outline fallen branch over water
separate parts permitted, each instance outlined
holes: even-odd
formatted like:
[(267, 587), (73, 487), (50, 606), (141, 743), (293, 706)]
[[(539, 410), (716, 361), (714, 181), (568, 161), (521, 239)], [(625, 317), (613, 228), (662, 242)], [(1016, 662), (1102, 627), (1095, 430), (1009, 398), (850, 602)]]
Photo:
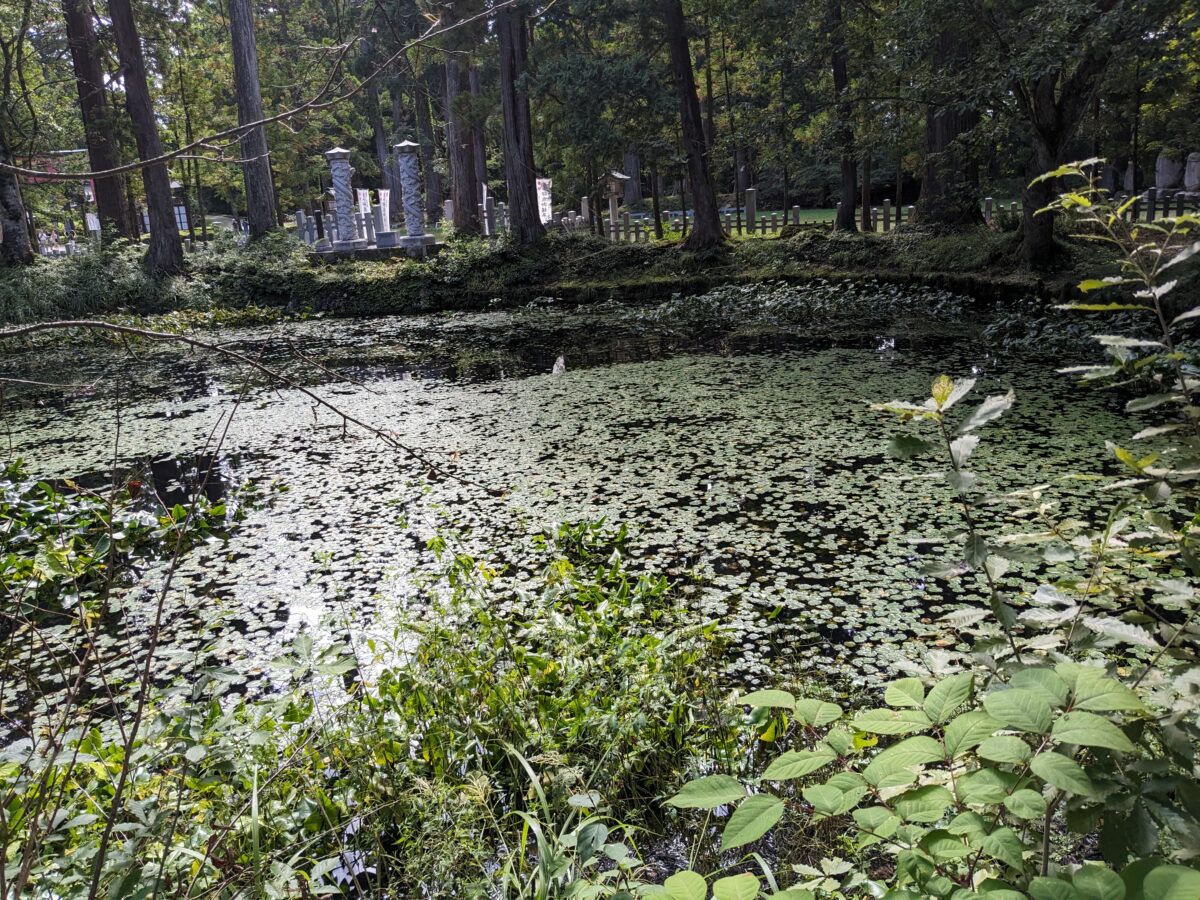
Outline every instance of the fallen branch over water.
[[(106, 332), (125, 337), (136, 337), (158, 342), (179, 344), (218, 355), (247, 366), (278, 383), (298, 391), (318, 406), (331, 412), (341, 420), (344, 432), (352, 425), (362, 429), (392, 448), (401, 451), (421, 464), (429, 474), (454, 480), (467, 485), (480, 488), (495, 496), (501, 495), (504, 491), (485, 486), (453, 472), (434, 460), (425, 452), (400, 441), (394, 433), (378, 428), (342, 409), (296, 381), (244, 353), (224, 345), (212, 343), (182, 334), (158, 331), (96, 320), (61, 320), (39, 323), (0, 330), (0, 341), (30, 336), (42, 332), (77, 329)], [(304, 354), (297, 353), (299, 359), (312, 363)], [(316, 365), (323, 372), (330, 374), (324, 366)]]

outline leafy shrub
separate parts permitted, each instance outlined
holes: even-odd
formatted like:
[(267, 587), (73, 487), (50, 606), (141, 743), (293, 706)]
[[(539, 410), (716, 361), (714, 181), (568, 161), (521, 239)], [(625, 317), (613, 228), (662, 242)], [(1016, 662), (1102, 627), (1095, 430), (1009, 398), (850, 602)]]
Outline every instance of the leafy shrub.
[[(443, 562), (441, 577), (428, 587), (433, 608), (396, 632), (395, 640), (319, 646), (305, 633), (274, 667), (289, 674), (291, 687), (276, 699), (256, 701), (239, 696), (236, 673), (217, 668), (152, 692), (139, 735), (100, 724), (57, 734), (57, 751), (42, 741), (11, 746), (0, 759), (1, 837), (7, 862), (0, 893), (23, 887), (28, 896), (85, 897), (93, 880), (109, 896), (149, 895), (156, 884), (167, 896), (243, 891), (254, 896), (334, 895), (352, 884), (368, 895), (481, 894), (500, 882), (513, 897), (559, 879), (581, 852), (601, 854), (625, 878), (637, 862), (633, 841), (644, 810), (693, 764), (694, 748), (736, 742), (735, 723), (706, 687), (718, 646), (714, 624), (678, 628), (665, 581), (627, 573), (621, 559), (624, 531), (582, 522), (538, 538), (546, 565), (539, 583), (515, 595), (498, 593), (491, 568), (439, 537), (429, 547)], [(632, 825), (611, 818), (622, 807), (633, 813)]]
[[(1200, 575), (1196, 538), (1195, 456), (1200, 440), (1200, 406), (1193, 398), (1194, 359), (1175, 343), (1175, 335), (1200, 309), (1165, 316), (1163, 302), (1174, 286), (1166, 271), (1200, 251), (1200, 216), (1184, 216), (1151, 225), (1130, 223), (1089, 183), (1057, 201), (1120, 252), (1123, 275), (1083, 282), (1083, 292), (1132, 286), (1134, 296), (1107, 303), (1073, 303), (1075, 309), (1139, 314), (1159, 326), (1155, 337), (1097, 336), (1110, 361), (1066, 370), (1089, 380), (1135, 380), (1152, 392), (1129, 402), (1130, 413), (1174, 408), (1178, 414), (1133, 436), (1159, 445), (1149, 453), (1134, 453), (1111, 441), (1108, 449), (1130, 475), (1115, 486), (1138, 491), (1120, 500), (1101, 527), (1056, 518), (1042, 487), (985, 502), (1010, 507), (1030, 528), (989, 536), (980, 525), (981, 496), (969, 464), (983, 428), (1014, 404), (1013, 394), (993, 396), (956, 421), (951, 411), (971, 392), (975, 380), (939, 377), (923, 402), (891, 401), (875, 408), (926, 427), (927, 435), (897, 434), (889, 448), (897, 458), (936, 453), (945, 461), (944, 481), (962, 512), (962, 530), (948, 538), (959, 549), (929, 567), (931, 576), (978, 579), (990, 600), (988, 609), (962, 609), (944, 618), (962, 641), (912, 664), (914, 675), (887, 685), (883, 707), (847, 713), (837, 705), (776, 690), (754, 692), (739, 701), (779, 717), (792, 742), (749, 787), (725, 774), (690, 781), (668, 802), (684, 809), (716, 810), (736, 805), (721, 831), (721, 851), (739, 850), (767, 835), (788, 813), (810, 823), (836, 818), (851, 832), (851, 859), (829, 858), (818, 868), (797, 867), (781, 891), (771, 876), (772, 897), (857, 896), (1009, 900), (1177, 900), (1200, 896), (1200, 871), (1190, 866), (1200, 845), (1200, 784), (1194, 763), (1200, 743), (1200, 629), (1194, 624), (1200, 608), (1192, 581)], [(760, 879), (748, 873), (715, 881), (714, 897), (757, 897)], [(1054, 574), (1033, 592), (1015, 595), (1001, 579), (1011, 567)], [(686, 871), (667, 889), (673, 897), (707, 898), (706, 879)], [(1044, 177), (1086, 177), (1081, 163)]]

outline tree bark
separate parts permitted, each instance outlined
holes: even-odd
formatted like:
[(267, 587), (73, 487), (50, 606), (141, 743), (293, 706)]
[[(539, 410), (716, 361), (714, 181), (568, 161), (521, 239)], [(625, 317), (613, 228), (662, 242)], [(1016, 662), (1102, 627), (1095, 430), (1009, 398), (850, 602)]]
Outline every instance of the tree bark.
[[(160, 156), (163, 152), (148, 85), (145, 63), (139, 36), (129, 0), (110, 0), (109, 7), (120, 58), (126, 95), (126, 106), (132, 123), (140, 159), (147, 160)], [(142, 175), (150, 223), (149, 266), (152, 275), (176, 274), (183, 269), (182, 245), (174, 217), (169, 172), (165, 162), (143, 167)]]
[(709, 174), (703, 126), (681, 0), (660, 0), (666, 29), (674, 81), (680, 105), (681, 125), (688, 172), (692, 189), (692, 200), (695, 217), (692, 230), (684, 243), (685, 248), (692, 251), (709, 250), (723, 245), (725, 240), (714, 190)]
[(503, 151), (508, 200), (510, 236), (517, 245), (531, 245), (545, 235), (545, 229), (540, 219), (536, 188), (529, 96), (519, 82), (528, 62), (527, 31), (525, 27), (525, 13), (521, 8), (510, 6), (499, 12), (496, 18), (496, 30), (498, 34), (501, 102), (503, 119)]
[[(481, 204), (485, 199), (485, 192), (487, 181), (485, 138), (482, 125), (474, 119), (478, 113), (477, 104), (473, 102), (472, 109), (472, 114), (469, 124), (474, 170), (474, 178), (477, 189), (477, 199)], [(477, 66), (469, 65), (467, 69), (467, 76), (469, 92), (473, 99), (481, 96), (480, 76)]]
[(662, 222), (660, 192), (660, 181), (657, 156), (652, 156), (650, 162), (650, 170), (653, 216), (656, 239), (662, 240), (664, 236)]
[(842, 8), (840, 0), (832, 0), (829, 7), (830, 35), (832, 46), (831, 58), (837, 120), (836, 129), (836, 140), (841, 153), (840, 161), (841, 175), (840, 201), (834, 227), (836, 231), (856, 231), (855, 214), (857, 163), (854, 157), (850, 102), (848, 98), (849, 79), (848, 74), (848, 53)]
[[(19, 181), (15, 175), (0, 170), (0, 264), (7, 266), (27, 265), (34, 261), (36, 249), (29, 227)], [(4, 135), (0, 132), (0, 163), (11, 165), (13, 161)]]
[[(263, 119), (262, 103), (251, 0), (230, 0), (229, 8), (238, 112), (240, 124)], [(276, 228), (275, 196), (264, 126), (260, 125), (243, 134), (240, 139), (250, 237), (260, 237)]]
[[(978, 113), (951, 103), (927, 106), (925, 117), (925, 156), (918, 211), (921, 221), (932, 224), (954, 227), (983, 224), (983, 217), (980, 209), (977, 166), (969, 149), (963, 145), (963, 139), (978, 122)], [(943, 67), (958, 69), (967, 67), (969, 55), (962, 35), (952, 30), (944, 30), (938, 34), (932, 49), (935, 63)]]
[[(114, 125), (105, 90), (95, 30), (90, 9), (80, 0), (63, 0), (63, 9), (69, 48), (77, 87), (90, 167), (94, 172), (116, 168), (120, 163), (112, 137)], [(133, 237), (125, 194), (125, 179), (121, 176), (94, 179), (93, 184), (97, 212), (102, 228), (111, 229), (121, 236)]]
[(864, 232), (873, 232), (873, 225), (871, 201), (871, 187), (872, 183), (871, 168), (871, 161), (869, 152), (864, 152), (862, 164), (861, 217), (861, 227)]
[(643, 197), (640, 161), (637, 145), (630, 145), (623, 156), (623, 172), (631, 178), (626, 184), (623, 201), (627, 205), (641, 202)]
[(440, 220), (442, 212), (442, 199), (441, 178), (434, 165), (435, 145), (435, 134), (432, 122), (429, 99), (419, 79), (413, 78), (413, 99), (418, 130), (420, 134), (421, 154), (426, 196), (426, 207), (427, 217), (431, 225)]
[(445, 95), (445, 128), (451, 184), (451, 196), (453, 207), (453, 224), (456, 231), (466, 234), (480, 234), (480, 225), (477, 209), (478, 200), (474, 174), (473, 154), (469, 129), (465, 128), (458, 105), (463, 72), (456, 54), (448, 54), (446, 58), (444, 87)]

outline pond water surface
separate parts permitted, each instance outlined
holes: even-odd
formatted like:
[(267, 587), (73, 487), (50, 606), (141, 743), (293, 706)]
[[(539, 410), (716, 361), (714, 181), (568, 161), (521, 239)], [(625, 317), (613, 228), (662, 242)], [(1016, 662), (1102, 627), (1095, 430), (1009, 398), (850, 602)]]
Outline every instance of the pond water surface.
[[(433, 570), (426, 540), (439, 532), (455, 532), (480, 556), (508, 566), (505, 577), (519, 582), (533, 564), (529, 538), (554, 522), (601, 518), (631, 526), (631, 565), (668, 575), (687, 609), (722, 622), (730, 631), (729, 678), (748, 685), (815, 670), (866, 682), (889, 671), (898, 654), (912, 655), (944, 638), (934, 622), (947, 608), (945, 586), (920, 575), (930, 543), (959, 521), (932, 463), (895, 461), (883, 452), (896, 425), (867, 407), (870, 401), (923, 398), (937, 373), (979, 377), (978, 398), (1013, 387), (1019, 401), (1010, 415), (986, 431), (973, 462), (989, 491), (1050, 482), (1067, 506), (1087, 510), (1094, 502), (1068, 474), (1098, 468), (1105, 435), (1127, 431), (1117, 399), (1075, 387), (1045, 362), (998, 357), (956, 325), (953, 339), (916, 341), (903, 330), (844, 338), (775, 317), (696, 330), (635, 317), (601, 329), (597, 311), (489, 313), (363, 321), (312, 321), (208, 334), (292, 373), (329, 401), (430, 455), (463, 479), (426, 477), (419, 464), (341, 421), (295, 389), (270, 387), (233, 365), (182, 349), (85, 347), (12, 355), (3, 361), (3, 375), (97, 383), (92, 389), (43, 391), (8, 399), (6, 449), (44, 477), (98, 476), (112, 467), (148, 463), (155, 485), (169, 501), (184, 497), (183, 483), (211, 470), (210, 497), (249, 483), (270, 499), (252, 507), (229, 541), (193, 551), (173, 582), (163, 674), (185, 667), (197, 647), (253, 677), (303, 629), (325, 638), (341, 629), (384, 634), (423, 603), (419, 575)], [(137, 642), (120, 651), (136, 660)], [(551, 374), (560, 355), (566, 371)], [(211, 611), (223, 613), (214, 632)]]

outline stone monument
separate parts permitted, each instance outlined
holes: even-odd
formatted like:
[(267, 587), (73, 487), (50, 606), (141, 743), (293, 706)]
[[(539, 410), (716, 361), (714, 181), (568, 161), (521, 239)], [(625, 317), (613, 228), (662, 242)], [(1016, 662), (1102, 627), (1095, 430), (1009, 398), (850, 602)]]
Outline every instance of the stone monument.
[(337, 238), (333, 244), (333, 250), (354, 250), (366, 248), (366, 241), (358, 238), (354, 220), (352, 186), (352, 168), (350, 164), (350, 151), (340, 147), (336, 147), (324, 153), (331, 165), (331, 178), (333, 186)]
[(408, 248), (421, 248), (428, 244), (429, 239), (424, 230), (424, 210), (418, 159), (419, 144), (407, 140), (394, 145), (393, 149), (397, 163), (400, 178), (401, 198), (406, 231), (406, 235), (400, 238), (400, 246)]
[(1158, 190), (1177, 188), (1181, 185), (1184, 174), (1184, 164), (1170, 157), (1166, 152), (1161, 152), (1156, 160), (1155, 173), (1155, 186)]
[(1184, 187), (1187, 192), (1195, 192), (1200, 191), (1200, 152), (1192, 152), (1187, 157), (1184, 176)]

